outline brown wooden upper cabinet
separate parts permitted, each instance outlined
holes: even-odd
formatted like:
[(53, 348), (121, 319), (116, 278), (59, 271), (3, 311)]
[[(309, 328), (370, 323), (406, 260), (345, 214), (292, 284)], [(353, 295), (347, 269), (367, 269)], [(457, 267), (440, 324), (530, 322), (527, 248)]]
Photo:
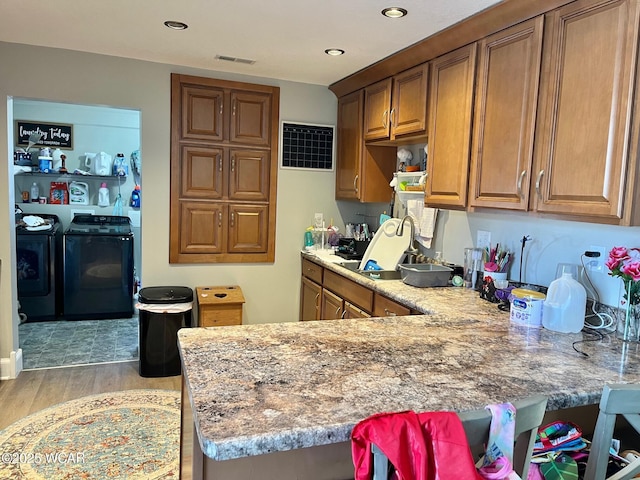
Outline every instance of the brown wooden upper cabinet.
[(485, 38), (478, 42), (478, 63), (477, 67), (469, 197), (469, 205), (480, 207), (493, 207), (527, 211), (529, 202), (529, 188), (533, 165), (533, 148), (541, 59), (544, 15), (530, 20)]
[(275, 255), (275, 213), (277, 166), (277, 141), (279, 118), (279, 88), (182, 75), (172, 74), (171, 197), (170, 263), (273, 262)]
[(365, 132), (364, 136), (365, 141), (388, 140), (397, 140), (403, 137), (411, 136), (426, 135), (427, 111), (427, 99), (429, 64), (425, 63), (365, 88)]
[(342, 200), (358, 200), (362, 202), (388, 202), (392, 191), (389, 185), (396, 167), (396, 160), (397, 152), (395, 147), (365, 145), (363, 133), (363, 110), (364, 92), (362, 89), (338, 99), (337, 155), (336, 166), (336, 183), (335, 198)]
[(429, 94), (429, 105), (427, 178), (425, 188), (425, 204), (453, 209), (466, 207), (468, 185), (474, 86), (477, 44), (473, 43), (432, 60)]
[(532, 200), (533, 208), (540, 212), (587, 216), (615, 222), (623, 218), (624, 201), (626, 189), (634, 189), (632, 184), (625, 186), (625, 178), (635, 165), (636, 159), (630, 159), (629, 154), (638, 140), (630, 141), (634, 86), (636, 80), (639, 15), (638, 1), (632, 0), (579, 0), (546, 14), (543, 68), (536, 138), (536, 174), (532, 180), (535, 191)]

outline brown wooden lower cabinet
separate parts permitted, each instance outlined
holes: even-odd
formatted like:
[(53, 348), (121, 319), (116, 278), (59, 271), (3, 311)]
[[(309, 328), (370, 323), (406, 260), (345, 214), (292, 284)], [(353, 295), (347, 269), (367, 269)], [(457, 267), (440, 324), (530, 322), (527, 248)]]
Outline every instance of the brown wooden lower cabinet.
[(326, 289), (323, 289), (321, 300), (321, 320), (330, 320), (342, 318), (344, 310), (344, 299), (337, 295)]
[(300, 321), (341, 319), (420, 314), (420, 312), (413, 310), (345, 277), (334, 271), (323, 267), (303, 257), (300, 302)]
[(400, 304), (377, 293), (375, 293), (373, 315), (375, 317), (398, 316), (410, 315), (412, 310)]
[(371, 314), (355, 306), (348, 302), (345, 302), (344, 307), (344, 317), (342, 317), (346, 319), (359, 318), (366, 318), (371, 317)]
[(302, 276), (300, 306), (300, 321), (320, 320), (321, 316), (321, 308), (320, 301), (322, 293), (322, 287), (314, 282), (305, 277)]

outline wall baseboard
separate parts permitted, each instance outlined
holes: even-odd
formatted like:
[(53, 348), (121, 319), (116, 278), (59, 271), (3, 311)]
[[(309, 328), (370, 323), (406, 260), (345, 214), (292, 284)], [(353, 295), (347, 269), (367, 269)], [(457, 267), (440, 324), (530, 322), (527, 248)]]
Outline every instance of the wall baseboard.
[(23, 369), (23, 364), (22, 349), (18, 349), (17, 351), (12, 351), (9, 358), (0, 358), (0, 380), (4, 380), (15, 379)]

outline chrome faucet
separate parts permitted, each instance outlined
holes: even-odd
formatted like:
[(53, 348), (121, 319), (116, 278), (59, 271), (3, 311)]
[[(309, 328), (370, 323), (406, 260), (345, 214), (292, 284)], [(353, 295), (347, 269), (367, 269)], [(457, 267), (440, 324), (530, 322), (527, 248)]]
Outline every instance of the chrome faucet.
[(419, 251), (415, 246), (414, 242), (415, 232), (415, 224), (413, 218), (409, 215), (405, 215), (402, 219), (399, 225), (396, 230), (396, 236), (402, 236), (404, 231), (404, 225), (406, 220), (408, 220), (410, 225), (410, 237), (409, 244), (407, 248), (404, 253), (407, 255), (407, 263), (411, 264), (415, 263), (415, 259)]

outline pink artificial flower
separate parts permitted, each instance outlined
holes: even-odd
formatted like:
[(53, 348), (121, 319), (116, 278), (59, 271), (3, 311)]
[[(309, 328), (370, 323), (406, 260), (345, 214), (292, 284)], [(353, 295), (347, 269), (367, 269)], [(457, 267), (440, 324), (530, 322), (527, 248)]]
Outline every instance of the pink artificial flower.
[(611, 256), (609, 256), (609, 257), (605, 263), (605, 265), (610, 271), (614, 271), (619, 265), (620, 264), (620, 260)]
[(617, 269), (621, 267), (623, 261), (629, 258), (629, 253), (626, 247), (613, 247), (609, 253), (609, 256), (605, 264), (608, 269), (613, 272)]
[(633, 259), (635, 260), (625, 261), (620, 269), (623, 274), (629, 275), (633, 281), (640, 281), (640, 261)]
[(609, 258), (612, 259), (623, 260), (629, 256), (629, 253), (626, 247), (613, 247), (609, 254)]

